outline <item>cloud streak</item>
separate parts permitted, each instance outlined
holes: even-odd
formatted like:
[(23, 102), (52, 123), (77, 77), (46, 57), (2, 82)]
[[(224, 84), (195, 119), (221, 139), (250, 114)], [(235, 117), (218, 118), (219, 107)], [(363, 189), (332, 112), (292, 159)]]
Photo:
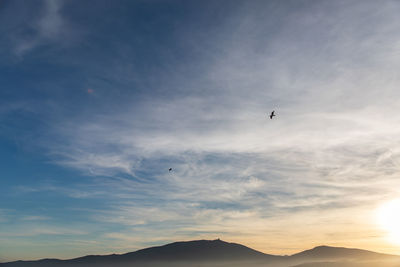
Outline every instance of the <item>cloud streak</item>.
[[(126, 225), (147, 225), (149, 229), (161, 222), (166, 227), (179, 225), (183, 232), (240, 232), (254, 221), (259, 227), (251, 235), (256, 236), (257, 230), (267, 231), (261, 226), (265, 220), (329, 211), (342, 217), (356, 207), (365, 211), (399, 193), (394, 189), (398, 184), (395, 177), (398, 168), (399, 118), (396, 114), (399, 95), (394, 71), (398, 66), (397, 40), (398, 32), (397, 4), (393, 2), (382, 4), (366, 27), (364, 17), (353, 14), (373, 12), (377, 7), (375, 3), (342, 2), (333, 4), (316, 3), (309, 9), (282, 7), (283, 20), (278, 16), (272, 21), (262, 15), (270, 8), (257, 2), (240, 7), (239, 15), (228, 18), (228, 26), (216, 29), (222, 34), (214, 39), (194, 44), (194, 49), (202, 49), (204, 70), (182, 77), (181, 72), (171, 73), (167, 79), (161, 75), (155, 83), (172, 94), (168, 99), (156, 97), (137, 102), (133, 100), (134, 105), (123, 105), (116, 111), (69, 122), (53, 130), (66, 139), (65, 145), (51, 144), (51, 153), (59, 158), (58, 164), (78, 169), (92, 176), (125, 177), (111, 182), (116, 203), (100, 220)], [(277, 118), (271, 121), (266, 118), (271, 109), (277, 110)], [(214, 53), (206, 50), (212, 46), (224, 53)], [(170, 239), (177, 234), (171, 227), (168, 235)], [(136, 203), (127, 201), (130, 197), (141, 199)], [(183, 38), (194, 38), (188, 30)], [(172, 174), (165, 171), (171, 166), (175, 169)], [(185, 228), (185, 221), (192, 227)], [(231, 27), (236, 22), (240, 27)]]
[[(65, 186), (56, 183), (47, 185), (20, 188), (20, 193), (57, 192), (71, 199), (86, 201), (102, 200), (101, 208), (88, 208), (87, 219), (104, 227), (95, 243), (106, 239), (121, 250), (132, 249), (132, 241), (138, 246), (179, 239), (220, 237), (247, 244), (270, 253), (290, 253), (299, 250), (300, 243), (311, 247), (316, 240), (367, 248), (381, 241), (382, 233), (375, 227), (371, 212), (382, 202), (399, 194), (396, 174), (399, 169), (400, 117), (397, 113), (399, 94), (397, 72), (399, 65), (399, 4), (393, 1), (383, 3), (348, 1), (287, 3), (252, 1), (228, 9), (222, 22), (212, 28), (194, 23), (176, 23), (171, 34), (174, 45), (157, 46), (153, 60), (164, 63), (154, 67), (127, 60), (136, 53), (120, 43), (110, 46), (118, 51), (118, 60), (114, 60), (101, 72), (85, 65), (82, 72), (91, 78), (82, 88), (96, 88), (96, 93), (79, 90), (86, 95), (96, 95), (86, 102), (79, 116), (57, 117), (48, 121), (49, 127), (37, 145), (46, 149), (51, 162), (91, 177)], [(43, 42), (59, 38), (65, 22), (61, 13), (61, 2), (46, 1), (46, 14), (36, 22), (34, 40), (18, 50), (23, 55)], [(188, 58), (181, 58), (173, 51), (181, 43)], [(337, 239), (332, 239), (334, 225), (341, 225)], [(272, 121), (267, 116), (271, 110), (276, 110), (276, 116)], [(350, 233), (355, 233), (351, 242), (343, 244)], [(365, 238), (372, 233), (377, 237), (369, 241)], [(280, 241), (272, 246), (266, 239)], [(150, 71), (141, 75), (146, 66)]]
[(62, 15), (61, 10), (63, 6), (63, 0), (57, 0), (53, 1), (47, 0), (42, 1), (37, 1), (26, 4), (19, 1), (14, 1), (9, 3), (5, 3), (3, 12), (5, 12), (3, 22), (2, 20), (3, 26), (1, 30), (7, 32), (8, 35), (13, 47), (13, 51), (18, 57), (22, 57), (28, 53), (41, 46), (50, 44), (59, 43), (64, 36), (65, 38), (68, 31), (68, 24)]

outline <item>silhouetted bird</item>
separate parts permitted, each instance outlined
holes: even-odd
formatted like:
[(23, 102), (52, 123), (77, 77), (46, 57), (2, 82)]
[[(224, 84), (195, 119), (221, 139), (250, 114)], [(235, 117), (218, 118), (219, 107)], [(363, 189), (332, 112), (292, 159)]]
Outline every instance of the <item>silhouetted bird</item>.
[(272, 111), (269, 117), (270, 117), (271, 120), (274, 116), (276, 116), (274, 113), (274, 111)]
[(169, 168), (169, 172), (173, 171), (172, 170), (172, 168)]

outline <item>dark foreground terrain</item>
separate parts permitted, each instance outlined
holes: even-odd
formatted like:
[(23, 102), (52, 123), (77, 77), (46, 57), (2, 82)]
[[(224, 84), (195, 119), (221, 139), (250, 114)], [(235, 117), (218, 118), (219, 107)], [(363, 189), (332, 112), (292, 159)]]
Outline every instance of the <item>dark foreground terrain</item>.
[(264, 266), (273, 267), (364, 267), (400, 267), (400, 256), (377, 253), (365, 250), (323, 246), (316, 247), (290, 256), (280, 256), (265, 254), (242, 245), (238, 244), (226, 242), (219, 240), (204, 240), (172, 243), (162, 246), (148, 248), (129, 253), (119, 255), (115, 254), (102, 256), (92, 255), (68, 260), (46, 259), (35, 261), (20, 261), (4, 263), (0, 263), (0, 267), (98, 267), (140, 267), (179, 267), (183, 266), (194, 267), (212, 266), (219, 267), (227, 266), (237, 267), (241, 266), (252, 267)]

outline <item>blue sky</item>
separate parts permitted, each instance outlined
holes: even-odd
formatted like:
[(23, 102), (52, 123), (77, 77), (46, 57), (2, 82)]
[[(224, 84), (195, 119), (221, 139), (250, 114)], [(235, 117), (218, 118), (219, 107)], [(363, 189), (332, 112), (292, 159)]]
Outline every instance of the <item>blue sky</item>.
[[(122, 253), (148, 246), (182, 240), (219, 238), (244, 244), (269, 253), (291, 253), (320, 244), (355, 246), (388, 252), (397, 252), (398, 246), (386, 241), (384, 231), (375, 223), (374, 212), (382, 203), (399, 197), (400, 131), (398, 109), (400, 96), (399, 85), (400, 4), (396, 1), (215, 1), (122, 1), (2, 0), (0, 6), (0, 261), (49, 257), (68, 258), (87, 254)], [(278, 116), (271, 122), (266, 115), (274, 108)]]

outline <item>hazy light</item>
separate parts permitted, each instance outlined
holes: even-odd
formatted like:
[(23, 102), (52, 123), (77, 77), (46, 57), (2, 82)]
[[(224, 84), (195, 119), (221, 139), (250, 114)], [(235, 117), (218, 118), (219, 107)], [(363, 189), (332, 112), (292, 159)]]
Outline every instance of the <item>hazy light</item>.
[(380, 224), (384, 230), (388, 232), (388, 237), (390, 241), (395, 243), (400, 244), (400, 199), (396, 199), (382, 205), (379, 209), (378, 212), (378, 219)]

